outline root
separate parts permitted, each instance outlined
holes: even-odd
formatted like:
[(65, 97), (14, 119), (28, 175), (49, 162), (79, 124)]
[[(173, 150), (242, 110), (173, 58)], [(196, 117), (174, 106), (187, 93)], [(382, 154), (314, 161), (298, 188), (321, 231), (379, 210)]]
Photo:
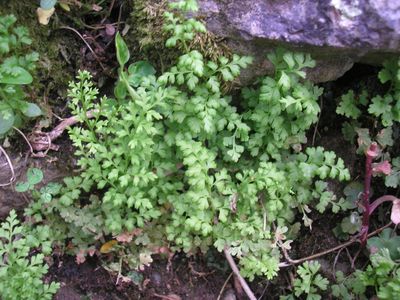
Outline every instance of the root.
[(0, 146), (0, 151), (5, 157), (8, 165), (11, 172), (11, 178), (10, 178), (8, 183), (0, 183), (0, 187), (3, 187), (11, 185), (15, 180), (15, 173), (14, 168), (13, 166), (10, 158), (6, 152), (3, 148), (4, 147)]

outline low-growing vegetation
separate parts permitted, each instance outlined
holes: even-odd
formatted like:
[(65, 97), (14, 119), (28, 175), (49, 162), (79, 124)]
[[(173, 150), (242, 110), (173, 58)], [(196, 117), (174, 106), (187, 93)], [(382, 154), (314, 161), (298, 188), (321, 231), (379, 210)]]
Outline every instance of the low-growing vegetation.
[[(256, 299), (248, 283), (261, 278), (274, 281), (283, 269), (293, 266), (297, 269), (287, 289), (283, 287), (280, 299), (321, 299), (328, 296), (340, 299), (395, 299), (400, 293), (399, 248), (400, 239), (397, 235), (397, 225), (400, 221), (400, 200), (396, 191), (400, 184), (400, 155), (398, 148), (400, 113), (400, 68), (398, 60), (388, 62), (379, 73), (379, 80), (387, 86), (385, 94), (373, 94), (365, 89), (346, 91), (337, 106), (336, 113), (347, 119), (342, 128), (344, 139), (356, 146), (360, 162), (351, 174), (343, 159), (333, 151), (315, 145), (307, 137), (321, 120), (320, 98), (324, 90), (307, 79), (307, 71), (316, 65), (311, 55), (279, 48), (269, 54), (268, 59), (274, 66), (274, 74), (260, 78), (252, 85), (240, 88), (236, 81), (243, 69), (252, 68), (252, 58), (235, 54), (211, 59), (192, 47), (196, 36), (206, 33), (205, 24), (191, 16), (197, 11), (196, 0), (170, 2), (163, 20), (167, 47), (176, 49), (177, 57), (173, 64), (162, 70), (145, 60), (132, 61), (132, 52), (119, 31), (115, 33), (117, 76), (112, 95), (100, 93), (89, 70), (77, 70), (76, 80), (70, 83), (68, 91), (68, 106), (71, 117), (56, 128), (56, 132), (41, 133), (44, 156), (52, 148), (50, 143), (68, 127), (68, 137), (73, 144), (78, 172), (63, 179), (62, 183), (43, 183), (44, 174), (39, 168), (29, 168), (25, 179), (15, 184), (15, 190), (31, 200), (19, 221), (14, 210), (0, 227), (0, 299), (51, 299), (59, 287), (58, 283), (45, 283), (48, 268), (43, 256), (51, 256), (53, 249), (74, 256), (77, 264), (83, 264), (90, 256), (105, 257), (104, 266), (119, 279), (132, 282), (132, 270), (139, 272), (151, 264), (156, 254), (170, 259), (177, 251), (192, 255), (204, 255), (214, 249), (225, 256), (248, 297)], [(17, 18), (10, 15), (0, 17), (0, 137), (7, 137), (12, 127), (23, 128), (25, 119), (41, 116), (42, 112), (38, 105), (26, 100), (24, 87), (32, 82), (38, 54), (24, 49), (30, 42), (26, 27), (13, 27)], [(343, 243), (324, 251), (296, 259), (290, 257), (292, 246), (301, 243), (301, 234), (315, 230), (315, 219), (332, 214), (337, 214), (335, 228), (328, 229)], [(336, 272), (334, 278), (322, 274), (320, 259), (327, 254), (338, 251), (333, 270), (341, 251), (353, 246), (350, 256), (351, 273)], [(371, 220), (379, 209), (381, 227), (373, 227)], [(38, 145), (25, 136), (33, 152)], [(366, 263), (364, 269), (356, 262), (361, 259)]]

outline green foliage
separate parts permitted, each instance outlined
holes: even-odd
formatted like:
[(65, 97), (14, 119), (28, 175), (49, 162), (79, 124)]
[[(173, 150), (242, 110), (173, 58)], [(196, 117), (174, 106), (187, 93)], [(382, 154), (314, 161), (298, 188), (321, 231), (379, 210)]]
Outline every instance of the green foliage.
[[(315, 206), (320, 213), (331, 207), (335, 213), (343, 208), (324, 181), (330, 179), (349, 180), (350, 175), (342, 159), (320, 147), (301, 150), (301, 143), (305, 142), (305, 132), (317, 119), (320, 110), (317, 101), (322, 91), (305, 80), (305, 67), (314, 67), (314, 61), (307, 55), (280, 50), (268, 56), (276, 67), (275, 76), (263, 78), (261, 87), (254, 86), (243, 91), (244, 98), (234, 104), (231, 97), (224, 92), (223, 85), (234, 80), (251, 62), (251, 58), (234, 55), (231, 59), (221, 57), (215, 61), (208, 61), (196, 50), (186, 51), (185, 43), (193, 37), (187, 33), (197, 28), (179, 29), (186, 21), (177, 15), (177, 23), (170, 21), (167, 14), (168, 31), (173, 32), (178, 47), (185, 50), (173, 67), (158, 76), (150, 63), (141, 61), (129, 65), (129, 51), (120, 35), (116, 37), (117, 58), (120, 65), (119, 78), (114, 90), (115, 99), (104, 97), (100, 98), (88, 72), (79, 72), (76, 83), (71, 83), (69, 93), (71, 110), (81, 124), (69, 129), (69, 135), (76, 149), (77, 163), (82, 171), (78, 176), (66, 179), (60, 198), (41, 206), (41, 212), (49, 223), (66, 237), (71, 238), (72, 252), (81, 256), (113, 237), (118, 240), (127, 234), (132, 236), (131, 242), (119, 241), (118, 245), (107, 250), (117, 249), (123, 260), (132, 268), (139, 267), (152, 261), (150, 255), (165, 248), (193, 253), (199, 249), (204, 252), (212, 246), (221, 251), (227, 245), (232, 255), (239, 258), (243, 274), (251, 279), (256, 275), (266, 275), (269, 279), (276, 275), (281, 257), (280, 248), (290, 248), (290, 242), (283, 233), (293, 224), (297, 212), (301, 212), (305, 226), (311, 227), (312, 221), (308, 215)], [(174, 3), (186, 13), (194, 1)]]
[(9, 216), (4, 223), (1, 224), (0, 231), (0, 296), (3, 300), (26, 299), (51, 299), (59, 287), (59, 284), (53, 282), (49, 284), (42, 283), (42, 277), (47, 273), (48, 267), (44, 262), (44, 256), (42, 253), (31, 255), (31, 251), (32, 247), (42, 246), (46, 234), (44, 232), (39, 236), (34, 236), (25, 226), (21, 226), (17, 218), (15, 211), (11, 211)]
[(341, 100), (336, 110), (336, 113), (348, 117), (348, 118), (357, 119), (361, 116), (362, 112), (361, 111), (358, 107), (359, 104), (366, 106), (368, 103), (367, 95), (366, 91), (363, 91), (359, 97), (355, 97), (354, 92), (353, 90), (349, 90), (346, 94), (342, 95)]
[[(172, 35), (167, 39), (166, 43), (166, 47), (174, 47), (180, 44), (188, 52), (187, 42), (192, 40), (195, 36), (195, 32), (206, 32), (205, 26), (199, 21), (193, 18), (187, 18), (184, 14), (191, 12), (196, 12), (198, 9), (197, 2), (194, 0), (186, 0), (182, 1), (178, 1), (169, 3), (169, 8), (177, 10), (177, 13), (168, 12), (168, 11), (164, 13), (164, 18), (165, 22), (164, 29)], [(180, 11), (183, 14), (179, 14)]]
[(375, 288), (378, 299), (396, 299), (400, 293), (400, 274), (399, 263), (393, 260), (392, 259), (388, 249), (381, 249), (378, 253), (371, 255), (370, 259), (371, 263), (364, 272), (357, 272), (356, 276), (360, 278), (360, 280), (363, 284), (366, 287), (370, 286)]
[[(56, 183), (50, 183), (45, 186), (41, 187), (40, 190), (36, 189), (35, 186), (40, 183), (43, 179), (43, 173), (40, 169), (36, 168), (29, 168), (26, 176), (28, 181), (18, 182), (16, 185), (15, 190), (22, 193), (25, 192), (30, 191), (36, 200), (40, 199), (44, 202), (40, 204), (45, 204), (51, 201), (54, 195), (58, 194), (61, 188), (61, 185)], [(30, 206), (38, 206), (39, 204), (37, 201)]]
[[(294, 280), (294, 296), (298, 297), (304, 294), (307, 295), (306, 300), (318, 300), (322, 297), (319, 295), (320, 291), (325, 291), (328, 287), (329, 281), (318, 273), (320, 268), (320, 264), (316, 261), (311, 261), (303, 263), (299, 268), (298, 266), (297, 273), (299, 277)], [(281, 296), (280, 298), (281, 300), (288, 299), (295, 299), (292, 294), (287, 296)]]
[(383, 249), (387, 249), (392, 259), (396, 261), (400, 259), (400, 236), (397, 236), (394, 231), (390, 228), (386, 228), (378, 235), (380, 236), (373, 237), (368, 240), (368, 247), (371, 253), (375, 253)]
[(336, 272), (336, 284), (331, 285), (331, 290), (332, 296), (336, 297), (336, 299), (351, 300), (356, 299), (360, 300), (364, 300), (369, 299), (364, 295), (365, 287), (360, 279), (357, 275), (362, 274), (359, 270), (351, 275), (346, 277), (341, 271)]
[(386, 177), (385, 178), (385, 185), (388, 187), (396, 188), (396, 187), (400, 186), (400, 157), (395, 157), (397, 158), (392, 159), (391, 163), (392, 167), (392, 170), (390, 175)]
[(25, 101), (25, 94), (22, 86), (31, 84), (33, 80), (31, 73), (35, 68), (35, 63), (38, 59), (38, 54), (34, 52), (26, 54), (26, 45), (30, 45), (31, 41), (28, 34), (27, 28), (19, 26), (15, 27), (16, 18), (12, 15), (0, 16), (0, 109), (0, 137), (5, 135), (13, 126), (20, 126), (25, 118), (30, 118), (39, 116), (42, 112), (36, 104)]
[[(350, 122), (343, 122), (342, 132), (346, 140), (353, 142), (357, 136), (358, 147), (357, 153), (363, 155), (372, 142), (377, 142), (383, 152), (381, 156), (384, 160), (390, 160), (390, 154), (388, 150), (394, 145), (397, 136), (396, 129), (393, 129), (393, 124), (400, 121), (400, 105), (400, 101), (393, 102), (400, 94), (400, 85), (396, 76), (397, 72), (400, 72), (400, 68), (397, 63), (390, 65), (385, 62), (384, 69), (379, 73), (379, 77), (382, 83), (391, 82), (391, 86), (385, 95), (379, 95), (372, 98), (369, 105), (369, 95), (364, 89), (359, 96), (358, 96), (351, 90), (343, 96), (336, 110), (337, 113), (352, 119)], [(397, 157), (391, 160), (392, 169), (391, 174), (385, 177), (385, 186), (396, 188), (399, 184), (400, 176), (399, 172), (400, 168), (400, 161)], [(361, 122), (363, 115), (360, 105), (365, 107), (368, 106), (368, 112), (378, 119), (380, 122), (375, 123), (373, 131), (368, 128), (362, 128)], [(377, 129), (379, 130), (376, 134)]]
[(386, 94), (382, 95), (377, 95), (371, 98), (364, 89), (358, 97), (357, 97), (352, 90), (342, 96), (341, 101), (338, 106), (336, 111), (337, 113), (353, 119), (358, 119), (362, 114), (359, 105), (368, 106), (368, 112), (372, 115), (379, 119), (384, 127), (392, 126), (394, 122), (400, 122), (400, 102), (399, 98), (400, 86), (400, 69), (399, 65), (400, 61), (396, 60), (392, 60), (384, 63), (383, 69), (379, 73), (378, 77), (382, 83), (390, 83), (390, 87)]
[(384, 63), (384, 67), (379, 73), (378, 77), (382, 83), (390, 82), (390, 89), (386, 94), (382, 96), (378, 95), (371, 99), (372, 102), (368, 108), (368, 112), (375, 116), (380, 118), (384, 126), (392, 126), (394, 122), (400, 122), (400, 101), (399, 97), (400, 89), (400, 60), (391, 60)]
[(305, 132), (314, 123), (318, 120), (318, 115), (320, 111), (318, 104), (318, 98), (322, 93), (322, 89), (315, 86), (310, 82), (304, 79), (306, 74), (303, 69), (306, 67), (312, 67), (316, 65), (309, 55), (304, 55), (300, 53), (292, 53), (286, 52), (282, 49), (278, 49), (275, 53), (270, 54), (268, 58), (275, 66), (275, 76), (263, 78), (260, 89), (245, 88), (243, 92), (243, 96), (246, 100), (248, 110), (244, 115), (244, 119), (250, 123), (254, 132), (249, 139), (249, 148), (252, 156), (259, 156), (263, 150), (261, 157), (264, 160), (269, 158), (280, 159), (282, 149), (298, 148), (300, 144), (305, 142)]
[(34, 168), (29, 168), (27, 172), (27, 181), (25, 182), (19, 182), (16, 186), (16, 188), (15, 188), (17, 192), (25, 192), (29, 190), (33, 190), (35, 185), (41, 182), (43, 178), (43, 173), (40, 169)]
[(378, 299), (396, 299), (400, 292), (400, 272), (399, 270), (400, 264), (399, 260), (400, 256), (400, 240), (393, 229), (387, 227), (378, 236), (368, 239), (368, 248), (370, 252), (370, 263), (365, 270), (358, 270), (346, 277), (341, 272), (337, 272), (336, 277), (336, 284), (332, 285), (332, 295), (340, 299), (350, 300), (351, 299), (371, 299), (366, 297), (376, 295)]

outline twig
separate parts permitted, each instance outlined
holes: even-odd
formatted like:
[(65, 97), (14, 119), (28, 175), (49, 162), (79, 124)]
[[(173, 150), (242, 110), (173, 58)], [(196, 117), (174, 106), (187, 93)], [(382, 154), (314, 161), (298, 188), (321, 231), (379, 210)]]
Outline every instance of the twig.
[(216, 272), (216, 270), (214, 270), (210, 272), (206, 273), (204, 272), (199, 272), (195, 270), (192, 264), (193, 263), (189, 263), (189, 268), (194, 275), (196, 275), (200, 277), (204, 277), (212, 274)]
[(30, 142), (23, 132), (17, 128), (15, 127), (12, 128), (17, 131), (24, 139), (28, 145), (30, 149), (31, 154), (35, 154), (34, 153), (32, 146)]
[[(280, 263), (278, 266), (281, 268), (286, 267), (293, 265), (299, 264), (306, 261), (312, 260), (341, 249), (349, 246), (356, 242), (360, 242), (358, 238), (353, 238), (353, 239), (332, 248), (323, 251), (303, 258), (297, 259), (291, 259), (288, 254), (286, 250), (283, 247), (282, 251), (287, 262)], [(392, 221), (384, 226), (368, 234), (368, 238), (377, 234), (384, 230), (386, 228), (392, 225)]]
[(257, 299), (260, 300), (263, 298), (263, 297), (268, 287), (270, 282), (268, 281), (265, 286), (265, 287), (262, 292), (259, 298)]
[(122, 255), (119, 262), (119, 266), (118, 273), (115, 285), (118, 285), (119, 281), (119, 280), (122, 276)]
[(2, 184), (0, 184), (0, 187), (3, 187), (11, 185), (14, 182), (15, 178), (15, 174), (13, 166), (10, 158), (6, 152), (3, 148), (4, 147), (0, 146), (0, 151), (2, 152), (6, 159), (8, 164), (11, 171), (11, 178), (10, 178), (8, 183)]
[(110, 5), (107, 13), (101, 21), (101, 23), (104, 23), (111, 14), (113, 8), (115, 3), (115, 0), (112, 0), (111, 4)]
[(321, 96), (320, 105), (320, 111), (317, 122), (315, 126), (313, 135), (312, 140), (312, 146), (314, 146), (317, 132), (318, 132), (318, 127), (322, 112), (323, 104), (323, 99)]
[(229, 252), (229, 250), (227, 246), (225, 246), (224, 249), (224, 253), (227, 260), (233, 272), (238, 279), (243, 289), (250, 300), (257, 300), (244, 278), (240, 275), (240, 272), (236, 264), (233, 259), (233, 258)]
[[(51, 131), (47, 133), (39, 132), (33, 133), (33, 135), (29, 137), (33, 150), (40, 151), (49, 149), (52, 145), (51, 143), (60, 136), (61, 136), (65, 129), (69, 126), (71, 126), (79, 122), (78, 116), (73, 116), (68, 118), (67, 118), (62, 121)], [(98, 110), (91, 110), (86, 113), (86, 115), (89, 119), (94, 117), (94, 113), (98, 112)]]
[(95, 52), (91, 47), (90, 45), (82, 35), (75, 29), (71, 27), (67, 26), (61, 26), (60, 29), (65, 29), (70, 30), (77, 34), (82, 40), (86, 45), (97, 61), (102, 69), (105, 70), (105, 68), (101, 62), (99, 58)]
[[(67, 127), (75, 124), (79, 122), (79, 120), (77, 116), (73, 116), (65, 119), (51, 131), (48, 133), (50, 138), (52, 141), (60, 136)], [(86, 116), (90, 119), (94, 117), (94, 113), (98, 112), (97, 108), (96, 110), (90, 110), (86, 112)]]
[(225, 281), (219, 293), (217, 300), (221, 300), (220, 299), (224, 291), (226, 286), (233, 274), (233, 272), (231, 272), (227, 279)]

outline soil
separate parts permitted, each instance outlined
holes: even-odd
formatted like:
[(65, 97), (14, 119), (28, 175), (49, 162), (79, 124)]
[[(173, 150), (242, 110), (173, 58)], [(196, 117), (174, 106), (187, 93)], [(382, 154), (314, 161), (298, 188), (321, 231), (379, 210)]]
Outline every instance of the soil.
[[(172, 260), (170, 267), (165, 259), (156, 258), (153, 264), (141, 272), (136, 274), (137, 280), (137, 284), (120, 282), (116, 284), (117, 276), (111, 274), (101, 267), (101, 262), (96, 259), (90, 259), (83, 264), (77, 265), (73, 257), (65, 256), (55, 260), (53, 267), (50, 270), (48, 280), (55, 280), (62, 283), (62, 287), (58, 293), (56, 299), (90, 299), (96, 300), (105, 299), (167, 299), (168, 296), (171, 300), (180, 299), (217, 299), (225, 280), (230, 274), (213, 267), (207, 266), (205, 262), (200, 259), (188, 258), (186, 256), (177, 254)], [(233, 290), (229, 283), (222, 294), (223, 298), (226, 293)]]
[[(40, 27), (36, 25), (35, 15), (36, 1), (24, 0), (1, 2), (2, 13), (14, 12), (20, 23), (35, 29), (31, 33), (42, 58), (39, 70), (41, 81), (37, 83), (33, 97), (37, 95), (46, 95), (40, 103), (48, 108), (47, 124), (43, 123), (43, 127), (53, 127), (58, 121), (58, 117), (68, 117), (69, 113), (66, 107), (66, 82), (74, 77), (78, 68), (85, 68), (93, 73), (103, 92), (110, 92), (116, 76), (114, 53), (112, 40), (105, 32), (104, 24), (112, 24), (128, 18), (128, 5), (121, 6), (125, 1), (104, 1), (102, 5), (106, 11), (111, 7), (110, 14), (97, 13), (86, 8), (86, 13), (73, 7), (71, 12), (65, 12), (58, 8), (52, 24), (47, 27)], [(220, 298), (226, 300), (247, 299), (236, 282), (222, 254), (212, 252), (207, 254), (189, 257), (179, 253), (174, 255), (170, 261), (161, 257), (155, 257), (152, 265), (141, 271), (131, 273), (132, 282), (125, 283), (102, 267), (102, 261), (97, 258), (89, 258), (82, 264), (77, 264), (74, 257), (66, 256), (54, 257), (46, 280), (61, 282), (61, 287), (54, 299), (62, 300), (89, 299), (95, 300), (112, 299), (164, 299), (168, 300), (191, 299), (208, 300)], [(353, 176), (359, 176), (361, 163), (355, 153), (355, 146), (344, 140), (341, 133), (341, 119), (334, 114), (337, 97), (349, 88), (357, 89), (360, 81), (367, 82), (376, 89), (381, 88), (376, 83), (377, 68), (356, 65), (344, 79), (324, 85), (323, 109), (321, 119), (316, 128), (311, 130), (308, 137), (309, 145), (320, 145), (329, 150), (333, 150), (344, 159)], [(73, 172), (74, 167), (73, 148), (65, 133), (56, 142), (60, 147), (59, 152), (52, 152), (44, 158), (27, 158), (28, 147), (19, 135), (13, 135), (10, 140), (15, 154), (12, 157), (19, 180), (30, 165), (39, 166), (45, 172), (47, 181), (56, 181)], [(310, 255), (337, 245), (341, 242), (333, 236), (332, 230), (341, 219), (342, 215), (326, 214), (322, 216), (316, 214), (310, 216), (314, 220), (312, 232), (303, 229), (289, 254), (293, 259)], [(290, 267), (282, 270), (277, 278), (271, 282), (260, 278), (251, 283), (251, 287), (258, 299), (277, 299), (288, 290), (292, 283), (294, 270)], [(333, 279), (334, 269), (348, 272), (350, 268), (347, 255), (344, 250), (338, 257), (334, 253), (320, 258), (323, 274)], [(26, 199), (11, 201), (15, 194), (11, 189), (0, 189), (0, 218), (4, 217), (11, 208), (4, 203), (14, 202), (14, 208), (21, 208), (27, 203)], [(93, 53), (77, 34), (71, 28), (78, 30), (92, 46)], [(344, 190), (342, 185), (330, 186), (336, 193)], [(39, 41), (46, 41), (45, 47), (40, 46)], [(64, 29), (53, 30), (56, 25)], [(354, 253), (357, 249), (349, 249)]]

